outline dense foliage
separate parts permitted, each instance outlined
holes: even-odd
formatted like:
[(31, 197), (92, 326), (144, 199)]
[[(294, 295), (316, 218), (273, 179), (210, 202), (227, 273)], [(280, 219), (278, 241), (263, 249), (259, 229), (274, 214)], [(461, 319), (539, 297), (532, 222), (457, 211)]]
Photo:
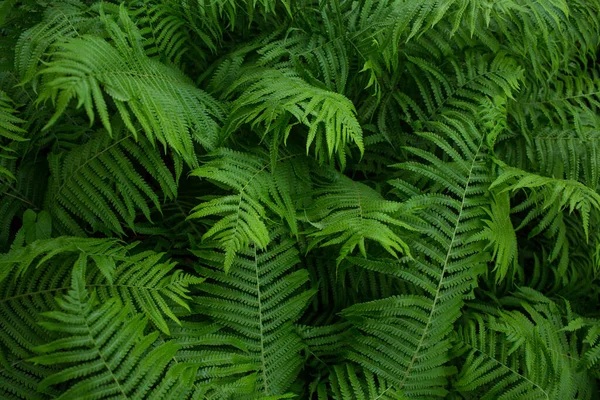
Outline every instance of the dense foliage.
[(0, 398), (5, 399), (459, 399), (600, 399), (600, 0), (254, 0), (82, 2), (78, 0), (2, 0), (0, 12)]

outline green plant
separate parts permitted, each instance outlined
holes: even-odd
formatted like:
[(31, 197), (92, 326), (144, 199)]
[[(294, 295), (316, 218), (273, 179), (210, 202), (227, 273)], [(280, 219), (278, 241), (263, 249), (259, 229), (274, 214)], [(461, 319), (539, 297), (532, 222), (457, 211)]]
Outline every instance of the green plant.
[(128, 0), (124, 2), (2, 0), (0, 8), (0, 398), (13, 399), (419, 399), (596, 399), (600, 397), (600, 69), (600, 0), (464, 0), (202, 1)]

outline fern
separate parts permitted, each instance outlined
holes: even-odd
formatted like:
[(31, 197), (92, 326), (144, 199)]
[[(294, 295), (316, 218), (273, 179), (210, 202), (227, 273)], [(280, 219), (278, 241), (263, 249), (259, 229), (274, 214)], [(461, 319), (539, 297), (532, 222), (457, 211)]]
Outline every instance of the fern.
[(322, 162), (328, 161), (335, 153), (341, 164), (345, 165), (346, 153), (346, 146), (351, 143), (356, 145), (362, 153), (363, 149), (362, 130), (355, 116), (356, 112), (351, 102), (341, 95), (315, 87), (290, 73), (267, 69), (247, 74), (233, 84), (229, 91), (240, 91), (241, 93), (234, 103), (225, 129), (230, 132), (238, 128), (243, 124), (251, 122), (253, 126), (263, 125), (262, 136), (272, 132), (273, 139), (276, 144), (286, 141), (294, 124), (300, 123), (307, 127), (306, 140), (307, 154), (313, 142), (315, 156)]
[[(362, 333), (349, 358), (390, 381), (408, 396), (444, 396), (446, 392), (444, 388), (445, 377), (452, 371), (443, 365), (449, 358), (447, 352), (450, 347), (449, 336), (453, 322), (459, 316), (462, 297), (472, 288), (476, 275), (483, 270), (487, 259), (486, 253), (481, 251), (480, 242), (469, 239), (472, 234), (482, 230), (479, 207), (486, 202), (480, 196), (489, 181), (487, 169), (482, 159), (484, 147), (484, 135), (473, 126), (459, 119), (448, 120), (447, 125), (433, 121), (430, 125), (440, 131), (422, 135), (446, 151), (451, 162), (446, 163), (434, 156), (417, 148), (409, 150), (424, 159), (427, 163), (409, 162), (399, 166), (413, 172), (424, 175), (448, 190), (448, 195), (427, 195), (420, 201), (428, 205), (421, 216), (430, 226), (429, 240), (418, 240), (410, 247), (423, 255), (415, 256), (415, 264), (405, 278), (425, 291), (422, 295), (395, 296), (349, 307), (343, 313)], [(461, 151), (454, 150), (445, 137), (454, 141)], [(404, 343), (399, 351), (392, 350), (398, 343)]]
[(295, 205), (292, 199), (294, 181), (296, 173), (293, 165), (282, 164), (293, 159), (294, 155), (284, 156), (278, 161), (283, 162), (274, 169), (268, 157), (264, 154), (241, 153), (226, 149), (223, 149), (213, 155), (213, 159), (191, 173), (192, 176), (209, 179), (233, 191), (235, 194), (215, 198), (201, 203), (193, 209), (189, 218), (200, 218), (212, 215), (223, 215), (222, 219), (217, 222), (204, 234), (202, 238), (214, 238), (220, 242), (220, 246), (225, 252), (224, 267), (227, 272), (232, 264), (236, 253), (247, 248), (252, 243), (260, 249), (265, 249), (271, 240), (266, 224), (268, 207), (288, 223), (293, 232), (297, 233)]
[[(367, 371), (364, 372), (364, 376), (361, 376), (352, 364), (338, 365), (333, 366), (330, 378), (331, 394), (333, 399), (390, 399), (403, 399), (404, 397), (396, 393), (392, 386), (383, 381), (377, 379), (377, 376)], [(318, 398), (327, 398), (322, 396)]]
[(318, 399), (597, 399), (600, 379), (600, 168), (598, 163), (600, 0), (345, 0), (298, 2), (283, 0), (238, 1), (94, 0), (0, 0), (0, 399), (100, 398), (241, 400)]
[[(119, 15), (119, 22), (125, 26), (125, 33), (108, 15), (100, 16), (111, 38), (111, 42), (92, 35), (75, 38), (60, 44), (60, 50), (55, 52), (53, 58), (40, 73), (47, 76), (38, 100), (42, 102), (49, 99), (56, 103), (57, 111), (45, 127), (53, 125), (63, 113), (71, 100), (78, 97), (92, 123), (95, 115), (94, 108), (107, 131), (112, 132), (108, 107), (102, 89), (109, 95), (128, 129), (136, 136), (137, 132), (131, 119), (132, 112), (151, 142), (157, 140), (164, 146), (168, 145), (191, 165), (197, 164), (193, 152), (193, 141), (198, 142), (208, 149), (214, 148), (218, 138), (218, 129), (216, 121), (222, 117), (221, 107), (209, 95), (194, 87), (186, 77), (175, 69), (147, 58), (139, 41), (140, 35), (123, 8)], [(135, 71), (129, 70), (132, 65), (137, 66)]]
[(363, 257), (367, 257), (365, 239), (375, 240), (394, 256), (403, 253), (410, 254), (408, 246), (395, 231), (389, 227), (395, 226), (407, 229), (411, 229), (410, 225), (393, 216), (400, 214), (403, 210), (402, 204), (384, 200), (377, 192), (362, 184), (339, 175), (334, 177), (332, 183), (323, 185), (312, 193), (315, 199), (311, 210), (307, 215), (307, 221), (317, 230), (310, 235), (314, 238), (309, 245), (308, 250), (318, 245), (322, 247), (341, 244), (340, 254), (337, 259), (338, 263), (349, 254), (358, 246)]
[[(150, 219), (150, 208), (148, 203), (160, 208), (160, 199), (152, 187), (155, 180), (166, 198), (175, 198), (177, 191), (176, 179), (155, 150), (143, 139), (137, 142), (129, 134), (118, 132), (112, 138), (104, 132), (99, 132), (84, 144), (62, 154), (53, 154), (49, 157), (50, 179), (45, 208), (49, 210), (57, 223), (68, 234), (86, 235), (75, 218), (80, 217), (95, 230), (108, 230), (123, 234), (123, 225), (132, 228), (138, 212), (142, 212), (146, 218)], [(153, 180), (145, 179), (140, 172), (152, 176)], [(142, 165), (143, 171), (137, 171), (135, 165)]]
[(11, 229), (15, 222), (21, 218), (26, 210), (30, 209), (40, 211), (45, 191), (46, 182), (37, 182), (36, 178), (47, 176), (46, 168), (38, 163), (26, 163), (18, 168), (14, 160), (9, 160), (8, 169), (15, 176), (15, 180), (10, 179), (5, 177), (0, 179), (0, 195), (2, 200), (0, 203), (0, 216), (2, 219), (0, 226), (0, 248), (7, 251), (13, 238), (13, 233)]
[[(16, 116), (16, 111), (13, 102), (4, 91), (0, 91), (0, 136), (9, 140), (21, 142), (26, 140), (21, 134), (25, 133), (23, 129), (18, 126), (26, 121), (24, 121)], [(0, 142), (0, 159), (10, 159), (15, 157), (11, 153), (16, 152), (3, 142)], [(0, 177), (8, 178), (14, 180), (15, 178), (11, 171), (4, 167), (0, 163)]]
[(541, 399), (573, 397), (580, 398), (592, 398), (588, 387), (591, 376), (579, 368), (581, 364), (575, 331), (579, 330), (581, 319), (567, 313), (564, 323), (557, 305), (538, 293), (523, 289), (518, 294), (516, 300), (523, 310), (502, 312), (497, 316), (474, 314), (458, 331), (459, 339), (458, 352), (463, 353), (464, 363), (454, 387), (459, 391), (479, 393), (482, 399), (506, 399), (527, 397)]
[(259, 252), (256, 246), (242, 253), (236, 258), (232, 269), (228, 275), (219, 270), (224, 258), (222, 254), (196, 251), (201, 261), (209, 266), (196, 269), (208, 280), (199, 288), (205, 293), (197, 298), (197, 310), (230, 329), (229, 337), (243, 341), (247, 347), (247, 351), (252, 358), (257, 375), (257, 392), (264, 396), (284, 394), (298, 374), (302, 361), (300, 353), (302, 346), (299, 336), (295, 333), (293, 324), (299, 317), (314, 293), (314, 290), (300, 290), (309, 277), (307, 271), (301, 269), (293, 271), (293, 266), (299, 262), (298, 253), (293, 247), (294, 241), (283, 238), (272, 244), (265, 252)]
[(151, 387), (160, 381), (165, 369), (179, 348), (175, 343), (169, 342), (150, 348), (158, 336), (158, 332), (143, 335), (147, 320), (138, 315), (130, 318), (130, 309), (121, 305), (114, 300), (104, 303), (101, 307), (97, 307), (97, 298), (92, 294), (88, 294), (85, 283), (83, 267), (77, 267), (73, 272), (72, 285), (67, 295), (62, 299), (57, 300), (62, 311), (47, 312), (42, 316), (53, 320), (41, 322), (43, 328), (60, 333), (60, 338), (52, 342), (37, 347), (33, 350), (40, 355), (30, 359), (33, 363), (45, 365), (60, 365), (60, 371), (49, 376), (40, 382), (39, 389), (43, 390), (47, 387), (64, 383), (71, 383), (60, 397), (65, 398), (104, 398), (111, 395), (127, 398), (160, 398), (153, 395)]

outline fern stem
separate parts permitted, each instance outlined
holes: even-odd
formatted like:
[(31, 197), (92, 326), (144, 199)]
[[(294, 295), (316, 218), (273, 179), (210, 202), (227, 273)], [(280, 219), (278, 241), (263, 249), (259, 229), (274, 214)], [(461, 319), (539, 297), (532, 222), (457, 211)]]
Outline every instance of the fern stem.
[(263, 379), (263, 383), (264, 389), (266, 394), (269, 395), (269, 387), (266, 372), (265, 347), (264, 349), (264, 331), (262, 309), (262, 302), (260, 284), (260, 279), (258, 271), (258, 263), (256, 247), (254, 244), (253, 249), (254, 253), (253, 255), (256, 283), (257, 296), (259, 323), (260, 332), (261, 362), (261, 371)]
[(468, 190), (473, 172), (473, 169), (477, 161), (477, 158), (484, 142), (484, 137), (483, 134), (478, 148), (473, 157), (461, 199), (461, 204), (455, 224), (452, 236), (447, 252), (436, 292), (428, 318), (418, 343), (416, 350), (415, 350), (399, 387), (403, 387), (413, 368), (416, 360), (423, 345), (433, 318), (439, 298), (446, 271), (450, 260), (450, 256), (453, 248), (464, 208)]

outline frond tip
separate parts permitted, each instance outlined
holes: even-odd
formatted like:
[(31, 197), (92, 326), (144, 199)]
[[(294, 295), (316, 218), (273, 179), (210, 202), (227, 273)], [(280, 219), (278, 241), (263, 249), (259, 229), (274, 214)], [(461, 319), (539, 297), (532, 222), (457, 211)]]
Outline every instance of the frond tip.
[(356, 111), (352, 102), (343, 95), (313, 86), (291, 73), (283, 73), (277, 70), (263, 70), (253, 73), (249, 73), (235, 83), (229, 91), (242, 92), (233, 104), (226, 130), (231, 133), (245, 123), (250, 123), (254, 126), (263, 124), (264, 134), (273, 133), (275, 143), (285, 142), (295, 124), (300, 123), (307, 127), (306, 147), (307, 153), (314, 142), (314, 153), (321, 162), (329, 161), (335, 153), (343, 166), (346, 156), (346, 146), (352, 142), (362, 153), (364, 150), (362, 129), (355, 116)]

